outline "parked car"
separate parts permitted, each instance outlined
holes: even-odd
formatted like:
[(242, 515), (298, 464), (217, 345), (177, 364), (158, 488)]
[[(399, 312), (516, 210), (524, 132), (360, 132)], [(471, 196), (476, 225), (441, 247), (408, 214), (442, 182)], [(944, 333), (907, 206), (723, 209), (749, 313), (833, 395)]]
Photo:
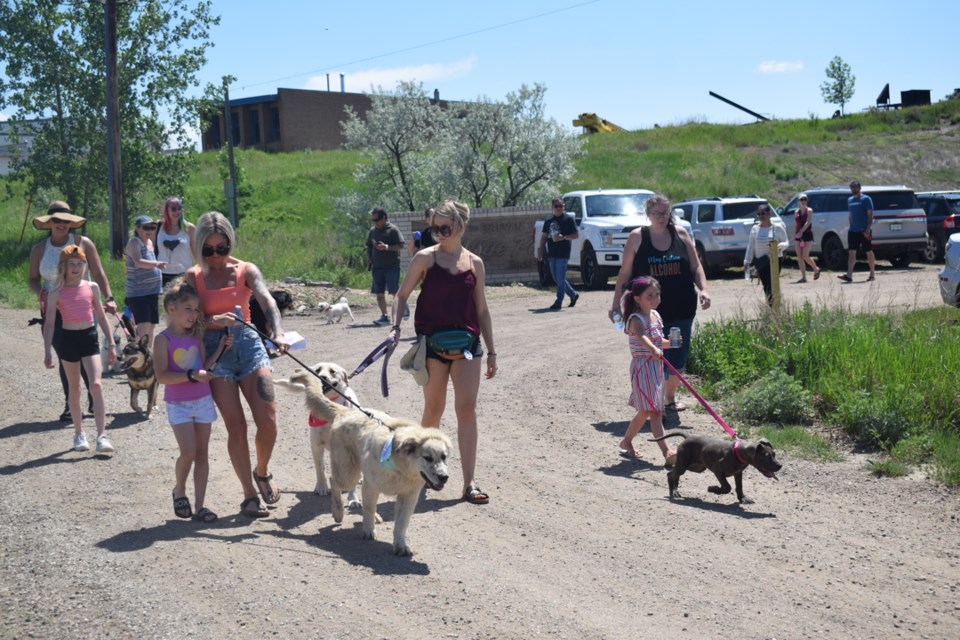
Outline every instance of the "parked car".
[(944, 303), (956, 307), (960, 307), (960, 233), (955, 233), (949, 237), (945, 247), (944, 257), (945, 261), (944, 269), (939, 274), (939, 282), (941, 294)]
[[(913, 191), (906, 186), (862, 186), (862, 193), (871, 197), (874, 204), (874, 221), (872, 229), (872, 246), (877, 258), (889, 260), (894, 266), (905, 267), (917, 258), (927, 245), (926, 215)], [(811, 253), (820, 256), (820, 265), (835, 270), (845, 270), (847, 266), (849, 216), (847, 200), (851, 194), (847, 186), (815, 187), (806, 191), (809, 206), (814, 212), (812, 225), (813, 239)], [(797, 193), (779, 213), (790, 232), (791, 247), (794, 251), (792, 236), (795, 214), (799, 207)]]
[(927, 216), (928, 243), (923, 253), (924, 260), (931, 263), (943, 261), (947, 237), (958, 229), (957, 221), (960, 216), (960, 191), (935, 191), (931, 192), (917, 192), (917, 197)]
[[(690, 223), (697, 251), (705, 271), (708, 275), (720, 269), (732, 266), (742, 266), (751, 230), (756, 221), (756, 213), (759, 205), (768, 204), (767, 200), (754, 195), (746, 196), (696, 198), (684, 200), (675, 204), (674, 209), (679, 216)], [(775, 213), (772, 217), (773, 224), (783, 227), (784, 223)]]
[[(569, 192), (562, 196), (565, 213), (573, 216), (579, 233), (579, 238), (572, 241), (571, 254), (568, 268), (579, 270), (583, 284), (592, 289), (599, 289), (606, 285), (609, 278), (617, 275), (622, 263), (623, 249), (630, 232), (639, 226), (650, 225), (644, 211), (644, 202), (655, 193), (641, 189), (601, 189)], [(539, 280), (542, 286), (552, 286), (554, 282), (544, 259), (538, 266)], [(535, 257), (543, 225), (543, 219), (535, 223), (533, 231), (533, 252)], [(690, 231), (690, 225), (680, 220), (674, 220), (678, 224)]]

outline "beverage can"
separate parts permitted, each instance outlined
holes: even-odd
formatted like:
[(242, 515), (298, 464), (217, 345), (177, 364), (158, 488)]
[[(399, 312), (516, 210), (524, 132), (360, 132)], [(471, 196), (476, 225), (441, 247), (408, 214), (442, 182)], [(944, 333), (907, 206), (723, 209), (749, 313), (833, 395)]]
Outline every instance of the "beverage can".
[(669, 332), (669, 336), (670, 344), (671, 348), (680, 348), (682, 341), (682, 335), (681, 331), (679, 327), (671, 327)]

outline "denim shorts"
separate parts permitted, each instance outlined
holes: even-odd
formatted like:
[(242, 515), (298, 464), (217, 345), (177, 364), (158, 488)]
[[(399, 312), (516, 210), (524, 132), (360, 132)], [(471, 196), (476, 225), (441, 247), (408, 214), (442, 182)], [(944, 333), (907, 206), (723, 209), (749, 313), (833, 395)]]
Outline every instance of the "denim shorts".
[(172, 426), (187, 423), (212, 423), (216, 420), (218, 415), (211, 395), (207, 395), (195, 400), (174, 402), (166, 401), (166, 409), (168, 420)]
[(144, 323), (159, 324), (159, 294), (150, 294), (143, 296), (129, 297), (124, 300), (137, 324)]
[[(672, 348), (663, 350), (665, 359), (679, 372), (684, 372), (689, 353), (692, 329), (694, 318), (688, 319), (673, 320), (669, 322), (664, 321), (664, 334), (668, 333), (670, 328), (675, 326), (680, 328), (682, 337), (682, 345), (679, 349)], [(664, 366), (665, 379), (673, 375), (668, 366)]]
[(372, 282), (371, 293), (378, 294), (386, 293), (396, 294), (399, 288), (400, 269), (398, 268), (374, 268), (372, 271)]
[(213, 377), (226, 378), (235, 382), (241, 380), (251, 373), (263, 367), (272, 370), (267, 352), (259, 336), (249, 327), (238, 323), (231, 329), (208, 329), (204, 334), (204, 348), (208, 357), (215, 352), (223, 335), (227, 331), (240, 329), (239, 333), (235, 334), (233, 346), (225, 350), (211, 372)]

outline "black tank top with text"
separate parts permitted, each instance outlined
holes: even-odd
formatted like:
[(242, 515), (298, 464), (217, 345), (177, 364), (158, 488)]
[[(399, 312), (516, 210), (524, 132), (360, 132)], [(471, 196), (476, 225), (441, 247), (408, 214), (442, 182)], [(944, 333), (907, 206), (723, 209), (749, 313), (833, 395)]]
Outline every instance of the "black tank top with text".
[(674, 320), (692, 319), (696, 316), (697, 298), (687, 247), (676, 231), (671, 229), (672, 244), (666, 251), (660, 251), (653, 246), (648, 228), (642, 228), (641, 243), (634, 257), (632, 269), (632, 279), (644, 275), (651, 276), (657, 279), (661, 287), (661, 302), (657, 310), (667, 327)]

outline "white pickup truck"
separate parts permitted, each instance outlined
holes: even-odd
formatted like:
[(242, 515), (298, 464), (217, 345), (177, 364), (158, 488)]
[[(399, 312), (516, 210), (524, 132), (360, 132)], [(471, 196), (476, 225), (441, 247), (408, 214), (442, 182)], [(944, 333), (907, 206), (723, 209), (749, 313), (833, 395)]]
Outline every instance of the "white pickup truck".
[[(644, 213), (644, 202), (655, 193), (642, 189), (604, 189), (568, 192), (562, 196), (565, 213), (573, 216), (580, 236), (572, 241), (571, 254), (568, 269), (579, 270), (584, 285), (592, 289), (605, 287), (609, 278), (617, 275), (622, 263), (623, 249), (629, 233), (637, 227), (649, 225), (649, 221)], [(546, 286), (553, 286), (554, 282), (545, 261), (538, 265), (540, 284)], [(535, 223), (533, 249), (535, 259), (543, 228), (544, 219)], [(691, 232), (690, 223), (675, 216), (673, 222)]]

